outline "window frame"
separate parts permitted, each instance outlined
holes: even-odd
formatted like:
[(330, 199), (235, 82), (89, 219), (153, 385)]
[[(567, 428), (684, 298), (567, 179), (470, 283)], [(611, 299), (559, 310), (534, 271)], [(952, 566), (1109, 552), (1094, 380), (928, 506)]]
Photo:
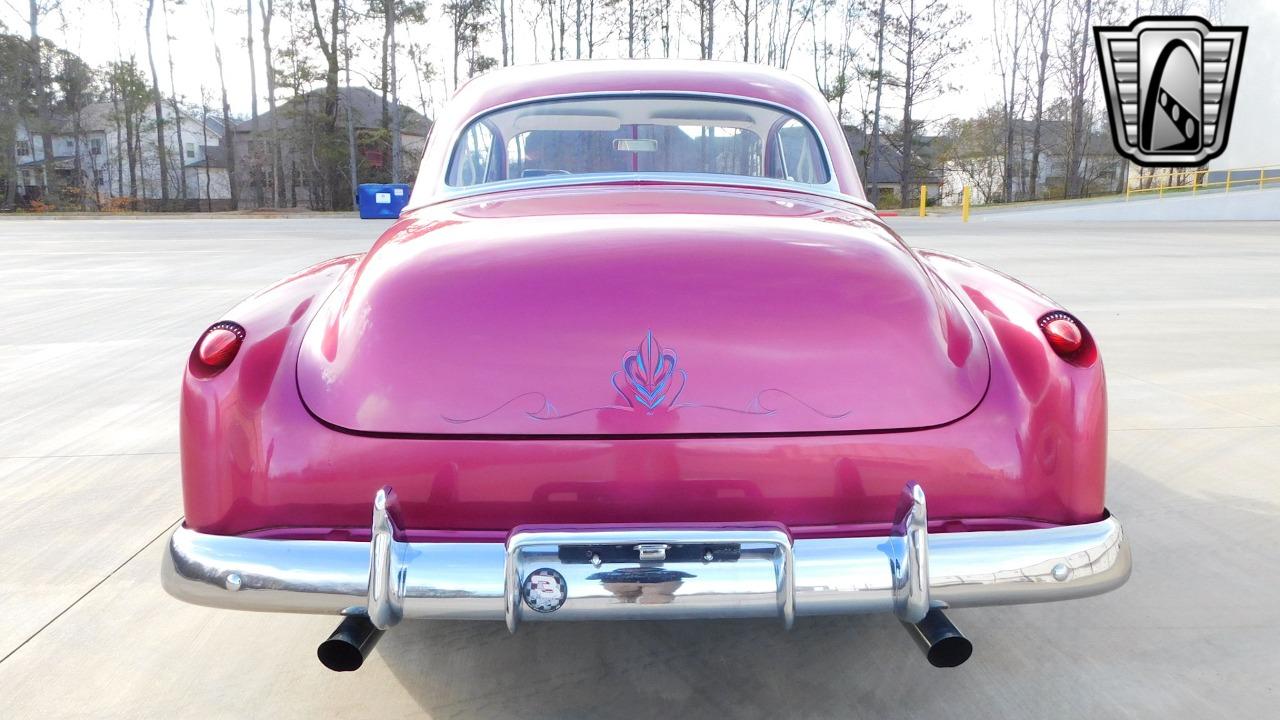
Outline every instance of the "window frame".
[[(710, 92), (637, 90), (561, 94), (525, 99), (495, 106), (473, 114), (453, 132), (447, 153), (447, 160), (439, 194), (444, 199), (513, 189), (570, 186), (625, 182), (678, 183), (705, 185), (728, 185), (790, 190), (822, 195), (834, 195), (842, 199), (858, 201), (842, 191), (831, 160), (831, 150), (815, 124), (805, 115), (790, 107), (765, 100)], [(778, 140), (776, 130), (792, 118), (808, 129), (820, 150), (819, 157), (827, 176), (826, 183), (808, 183), (770, 177), (713, 173), (655, 172), (631, 172), (591, 173), (572, 175), (548, 175), (529, 178), (508, 178), (492, 182), (467, 185), (453, 185), (449, 184), (457, 157), (456, 146), (475, 124), (494, 114), (527, 105), (578, 99), (605, 99), (610, 98), (634, 99), (649, 98), (705, 99), (752, 105), (771, 109), (783, 114), (762, 139), (762, 167), (768, 169), (770, 155), (777, 153)], [(505, 155), (505, 144), (496, 142), (498, 134), (489, 127), (497, 152)]]

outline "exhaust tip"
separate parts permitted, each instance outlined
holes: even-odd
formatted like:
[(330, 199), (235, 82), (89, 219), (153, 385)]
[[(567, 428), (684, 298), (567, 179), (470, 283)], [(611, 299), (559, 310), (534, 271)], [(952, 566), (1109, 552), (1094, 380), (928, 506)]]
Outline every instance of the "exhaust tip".
[(939, 639), (926, 652), (927, 659), (932, 666), (940, 668), (952, 668), (961, 665), (971, 657), (973, 649), (971, 641), (959, 635)]
[(335, 672), (348, 672), (358, 670), (364, 662), (364, 656), (359, 649), (342, 639), (330, 639), (321, 643), (317, 649), (317, 657), (325, 667)]
[(330, 637), (317, 647), (317, 658), (327, 668), (336, 672), (351, 672), (359, 669), (384, 632), (376, 628), (366, 616), (347, 616)]
[(939, 608), (932, 608), (919, 623), (903, 623), (913, 638), (925, 654), (928, 661), (932, 666), (940, 668), (952, 668), (961, 665), (971, 657), (973, 650), (973, 645)]

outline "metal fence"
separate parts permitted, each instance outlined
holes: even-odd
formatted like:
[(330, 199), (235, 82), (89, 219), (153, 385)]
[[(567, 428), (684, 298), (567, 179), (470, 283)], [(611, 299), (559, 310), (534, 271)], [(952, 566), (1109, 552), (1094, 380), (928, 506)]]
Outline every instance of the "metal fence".
[(1263, 166), (1215, 170), (1201, 169), (1173, 169), (1154, 173), (1132, 176), (1126, 186), (1124, 195), (1127, 202), (1132, 196), (1148, 196), (1153, 194), (1160, 198), (1168, 194), (1197, 194), (1201, 192), (1230, 192), (1233, 188), (1237, 190), (1255, 188), (1280, 187), (1280, 165)]

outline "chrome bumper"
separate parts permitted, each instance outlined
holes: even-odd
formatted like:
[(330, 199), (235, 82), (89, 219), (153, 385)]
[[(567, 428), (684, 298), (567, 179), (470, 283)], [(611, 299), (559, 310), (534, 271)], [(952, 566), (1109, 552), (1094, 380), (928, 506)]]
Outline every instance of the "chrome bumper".
[[(397, 541), (395, 495), (387, 488), (376, 495), (372, 542), (256, 539), (202, 534), (181, 526), (170, 535), (161, 576), (168, 593), (190, 603), (231, 609), (368, 616), (379, 629), (409, 618), (504, 620), (513, 632), (521, 621), (778, 617), (789, 627), (795, 616), (892, 612), (906, 622), (919, 622), (931, 607), (963, 607), (1055, 601), (1100, 594), (1121, 586), (1130, 575), (1130, 554), (1120, 523), (1112, 516), (1090, 524), (1027, 530), (928, 534), (924, 491), (912, 483), (906, 489), (890, 536), (792, 540), (781, 525), (744, 529), (610, 529), (552, 532), (516, 532), (504, 543), (418, 543)], [(538, 569), (563, 579), (562, 604), (550, 611), (537, 611), (523, 598), (523, 585)], [(622, 551), (626, 559), (605, 559), (603, 547)]]

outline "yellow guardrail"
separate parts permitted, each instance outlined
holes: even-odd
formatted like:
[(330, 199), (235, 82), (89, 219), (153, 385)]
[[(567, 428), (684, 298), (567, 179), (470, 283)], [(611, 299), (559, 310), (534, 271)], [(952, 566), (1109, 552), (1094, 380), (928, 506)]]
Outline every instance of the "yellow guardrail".
[(1229, 192), (1234, 187), (1262, 188), (1272, 184), (1280, 186), (1280, 164), (1253, 167), (1220, 169), (1174, 169), (1158, 172), (1133, 175), (1126, 184), (1125, 195), (1126, 202), (1133, 195), (1155, 194), (1161, 198), (1167, 193), (1197, 193), (1203, 190), (1222, 188), (1223, 192)]

